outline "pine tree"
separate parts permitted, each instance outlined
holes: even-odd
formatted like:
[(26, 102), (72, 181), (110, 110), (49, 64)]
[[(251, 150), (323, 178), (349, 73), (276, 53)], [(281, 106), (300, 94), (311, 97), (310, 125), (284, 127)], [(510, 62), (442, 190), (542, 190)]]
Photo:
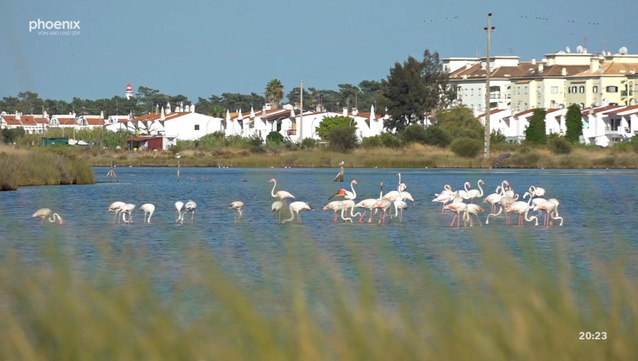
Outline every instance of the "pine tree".
[(583, 128), (582, 117), (580, 106), (577, 104), (572, 104), (568, 109), (566, 116), (566, 127), (567, 129), (565, 137), (567, 140), (573, 144), (579, 143)]
[(530, 141), (535, 144), (545, 144), (547, 140), (546, 131), (546, 122), (545, 124), (546, 111), (543, 109), (535, 109), (532, 116), (529, 121), (529, 125), (525, 132), (526, 141)]

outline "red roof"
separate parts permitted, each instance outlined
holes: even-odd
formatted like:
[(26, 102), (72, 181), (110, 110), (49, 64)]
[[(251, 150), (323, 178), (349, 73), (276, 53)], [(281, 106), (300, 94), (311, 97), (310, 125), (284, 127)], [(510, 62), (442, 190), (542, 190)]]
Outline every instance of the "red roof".
[(8, 126), (33, 126), (37, 125), (48, 124), (49, 122), (47, 118), (40, 117), (36, 117), (32, 115), (21, 115), (19, 121), (15, 115), (3, 115), (2, 118), (6, 122)]
[(145, 141), (154, 139), (158, 138), (162, 138), (161, 137), (151, 136), (140, 136), (142, 137), (138, 137), (125, 139), (125, 141)]

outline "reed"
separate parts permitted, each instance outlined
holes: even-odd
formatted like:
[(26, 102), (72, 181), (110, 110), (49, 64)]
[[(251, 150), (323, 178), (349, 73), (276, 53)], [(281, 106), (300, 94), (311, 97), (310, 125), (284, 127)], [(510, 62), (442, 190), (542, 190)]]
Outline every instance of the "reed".
[[(274, 247), (281, 247), (285, 260), (274, 269), (269, 255), (250, 255), (261, 276), (250, 279), (238, 276), (242, 264), (224, 267), (223, 260), (231, 250), (212, 250), (196, 246), (184, 246), (175, 260), (186, 267), (165, 266), (149, 257), (147, 248), (111, 248), (107, 239), (94, 239), (99, 266), (77, 265), (72, 250), (58, 242), (43, 242), (29, 260), (14, 249), (4, 249), (0, 270), (0, 359), (29, 361), (58, 359), (99, 360), (410, 360), (632, 360), (637, 354), (638, 309), (635, 273), (629, 272), (627, 259), (618, 259), (609, 264), (588, 260), (594, 265), (586, 277), (571, 268), (563, 250), (558, 245), (553, 260), (544, 262), (530, 240), (516, 239), (477, 240), (481, 255), (470, 264), (453, 250), (440, 250), (435, 257), (398, 261), (392, 246), (380, 238), (357, 242), (339, 240), (352, 262), (348, 267), (308, 238), (299, 238), (304, 230), (291, 230), (287, 239)], [(606, 332), (606, 340), (579, 340), (580, 332)], [(505, 245), (522, 250), (515, 256)], [(278, 278), (280, 273), (288, 275), (283, 281)]]
[(8, 147), (0, 147), (0, 185), (0, 189), (15, 189), (19, 186), (52, 185), (87, 184), (95, 184), (95, 177), (92, 168), (86, 161), (74, 155), (63, 152), (45, 151), (33, 151)]

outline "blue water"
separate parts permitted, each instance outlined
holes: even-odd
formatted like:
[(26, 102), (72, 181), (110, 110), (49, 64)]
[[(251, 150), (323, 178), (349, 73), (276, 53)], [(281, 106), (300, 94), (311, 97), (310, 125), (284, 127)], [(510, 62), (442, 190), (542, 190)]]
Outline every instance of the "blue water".
[[(183, 245), (197, 245), (206, 248), (232, 270), (247, 278), (259, 278), (277, 271), (292, 244), (299, 247), (301, 251), (316, 248), (346, 269), (351, 267), (352, 247), (367, 257), (376, 258), (382, 253), (407, 264), (429, 263), (432, 268), (444, 272), (445, 266), (439, 255), (452, 250), (470, 267), (475, 261), (482, 242), (502, 242), (511, 253), (518, 254), (525, 245), (531, 246), (550, 263), (558, 249), (564, 250), (573, 266), (586, 268), (592, 257), (610, 262), (620, 256), (638, 257), (637, 215), (638, 172), (621, 170), (568, 170), (406, 169), (346, 169), (346, 182), (332, 182), (338, 169), (181, 168), (181, 182), (176, 182), (176, 168), (141, 168), (115, 168), (119, 182), (80, 186), (21, 187), (18, 191), (0, 193), (0, 246), (3, 250), (14, 249), (28, 255), (47, 239), (71, 249), (76, 258), (89, 262), (99, 262), (99, 247), (107, 245), (112, 250), (147, 249), (146, 261), (156, 261), (178, 268), (183, 266), (178, 255)], [(479, 178), (484, 181), (485, 197), (506, 179), (521, 196), (531, 185), (546, 188), (546, 198), (557, 198), (560, 202), (559, 212), (564, 219), (564, 226), (536, 227), (531, 224), (506, 226), (503, 217), (491, 220), (489, 225), (457, 228), (449, 226), (454, 214), (440, 212), (440, 204), (430, 202), (446, 183), (458, 190), (468, 180), (474, 189)], [(332, 223), (333, 213), (321, 210), (338, 188), (350, 188), (350, 180), (357, 179), (357, 199), (378, 198), (380, 182), (384, 182), (384, 192), (396, 189), (398, 171), (402, 173), (402, 179), (418, 204), (404, 213), (402, 223), (394, 221), (387, 224)], [(302, 212), (302, 224), (291, 223), (281, 224), (271, 212), (271, 178), (277, 178), (277, 190), (288, 190), (299, 200), (307, 202), (316, 210)], [(136, 208), (131, 225), (112, 224), (113, 214), (105, 211), (114, 200), (137, 204), (152, 203), (157, 207), (151, 224), (142, 224), (143, 213)], [(190, 198), (198, 203), (194, 224), (175, 224), (174, 201), (187, 202)], [(64, 225), (47, 222), (43, 225), (31, 215), (41, 207), (51, 208), (65, 219)], [(241, 224), (233, 224), (234, 213), (227, 206), (236, 199), (246, 203)], [(96, 179), (103, 183), (109, 168), (95, 168)], [(629, 247), (620, 249), (618, 239)]]

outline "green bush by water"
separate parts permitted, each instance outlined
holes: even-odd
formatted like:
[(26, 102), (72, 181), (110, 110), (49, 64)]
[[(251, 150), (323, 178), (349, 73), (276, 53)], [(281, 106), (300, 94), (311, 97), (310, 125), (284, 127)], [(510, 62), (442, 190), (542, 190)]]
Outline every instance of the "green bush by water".
[(89, 164), (84, 160), (75, 156), (71, 156), (67, 155), (63, 152), (17, 152), (13, 154), (0, 153), (0, 189), (15, 189), (19, 186), (50, 185), (91, 184), (95, 184), (95, 178), (93, 170)]

